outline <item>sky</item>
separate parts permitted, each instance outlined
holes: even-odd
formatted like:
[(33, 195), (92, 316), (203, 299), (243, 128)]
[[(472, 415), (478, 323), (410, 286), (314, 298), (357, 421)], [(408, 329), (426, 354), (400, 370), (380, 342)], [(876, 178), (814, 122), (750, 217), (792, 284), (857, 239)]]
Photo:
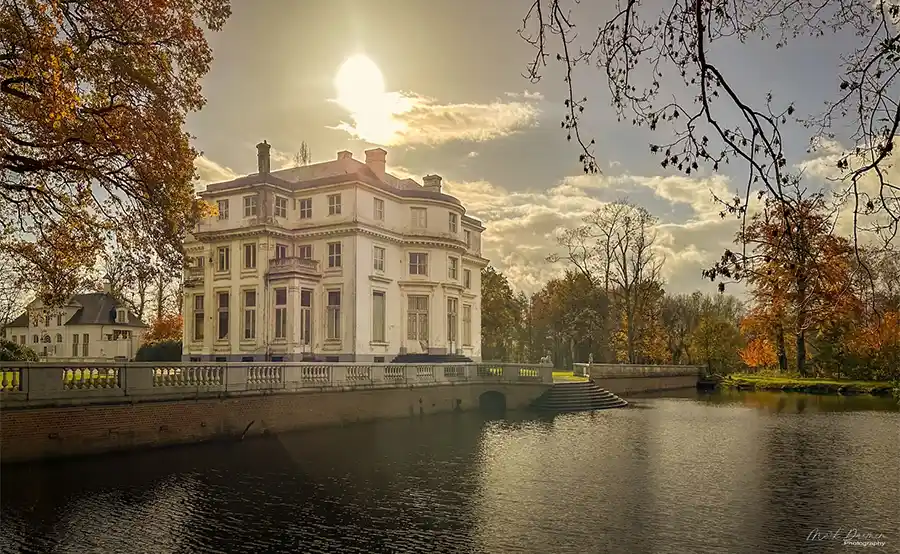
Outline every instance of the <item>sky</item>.
[[(667, 129), (655, 133), (617, 121), (609, 102), (605, 75), (587, 66), (575, 73), (575, 87), (590, 100), (581, 126), (585, 137), (595, 139), (600, 175), (583, 175), (577, 145), (567, 142), (561, 126), (566, 91), (560, 67), (552, 63), (541, 82), (531, 83), (522, 76), (535, 51), (517, 35), (531, 0), (443, 0), (233, 1), (233, 14), (222, 31), (209, 36), (215, 59), (203, 84), (207, 105), (189, 118), (187, 127), (201, 156), (196, 163), (201, 183), (215, 182), (256, 171), (255, 144), (265, 139), (273, 146), (273, 167), (287, 166), (303, 140), (310, 146), (313, 162), (335, 159), (336, 152), (347, 149), (361, 160), (365, 149), (382, 146), (388, 151), (387, 170), (401, 177), (438, 173), (444, 180), (446, 192), (461, 199), (469, 214), (485, 222), (484, 255), (507, 276), (515, 289), (533, 293), (565, 268), (545, 261), (548, 255), (562, 252), (555, 241), (559, 230), (577, 226), (586, 214), (605, 203), (626, 197), (659, 217), (658, 248), (665, 260), (663, 275), (670, 293), (713, 292), (716, 286), (700, 276), (732, 244), (739, 222), (721, 218), (711, 193), (729, 197), (744, 183), (745, 167), (728, 166), (720, 174), (703, 171), (689, 177), (662, 168), (648, 144), (665, 141)], [(718, 45), (714, 56), (746, 99), (761, 100), (770, 90), (783, 106), (795, 99), (814, 112), (838, 89), (837, 63), (852, 37), (831, 37), (827, 40), (803, 38), (776, 52), (771, 42)], [(796, 124), (788, 129), (786, 141), (792, 166), (804, 167), (812, 180), (828, 177), (843, 144), (828, 140), (822, 149), (808, 154), (809, 131)], [(583, 29), (599, 24), (610, 7), (602, 2), (583, 2), (575, 14)], [(743, 296), (744, 288), (731, 286), (728, 291)], [(339, 79), (339, 69), (349, 59), (353, 60)], [(376, 90), (380, 73), (384, 91)]]

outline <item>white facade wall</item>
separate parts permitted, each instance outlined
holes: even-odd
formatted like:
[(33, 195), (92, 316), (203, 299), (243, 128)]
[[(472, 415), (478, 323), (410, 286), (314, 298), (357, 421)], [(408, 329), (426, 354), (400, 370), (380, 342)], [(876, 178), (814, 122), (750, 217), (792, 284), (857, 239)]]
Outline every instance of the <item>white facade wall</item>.
[[(113, 360), (117, 358), (133, 360), (140, 346), (144, 332), (143, 328), (131, 326), (103, 325), (56, 325), (56, 318), (51, 316), (51, 326), (42, 325), (25, 327), (6, 327), (5, 332), (7, 338), (21, 344), (24, 338), (25, 345), (35, 352), (43, 361), (84, 361)], [(121, 338), (117, 340), (109, 340), (115, 331), (126, 331), (130, 333), (130, 338)], [(87, 350), (84, 349), (85, 337), (87, 337)]]
[[(228, 220), (211, 219), (198, 226), (197, 240), (185, 244), (188, 257), (204, 257), (203, 268), (188, 270), (187, 277), (195, 277), (194, 285), (186, 281), (184, 301), (184, 358), (198, 360), (259, 361), (269, 359), (297, 360), (307, 357), (345, 361), (389, 361), (401, 352), (458, 353), (480, 360), (480, 271), (487, 261), (480, 257), (480, 225), (463, 222), (464, 208), (447, 201), (403, 198), (353, 182), (305, 190), (289, 191), (267, 185), (208, 196), (208, 202), (229, 199)], [(312, 259), (318, 262), (318, 272), (280, 276), (272, 273), (270, 265), (279, 244), (285, 246), (287, 257), (299, 257), (305, 247), (312, 247)], [(408, 296), (421, 295), (429, 297), (427, 346), (407, 338)], [(340, 340), (327, 340), (328, 292), (341, 292)], [(275, 289), (287, 287), (288, 302), (286, 339), (275, 338)], [(243, 330), (244, 313), (242, 298), (244, 290), (256, 291), (255, 337), (245, 341)], [(374, 341), (373, 292), (385, 293), (385, 341)], [(219, 340), (216, 331), (218, 316), (216, 301), (218, 292), (229, 292), (228, 339)], [(301, 338), (301, 299), (303, 290), (311, 291), (312, 335), (307, 345)], [(457, 298), (457, 340), (449, 345), (447, 338), (447, 298)], [(428, 274), (423, 276), (409, 274), (409, 253), (428, 254)], [(194, 302), (199, 294), (203, 297), (203, 340), (195, 340)], [(328, 268), (329, 243), (341, 243), (341, 268)], [(256, 269), (244, 269), (244, 244), (256, 245)], [(225, 272), (217, 271), (219, 247), (230, 247), (230, 269)], [(427, 209), (427, 227), (415, 228), (412, 224), (412, 207)], [(257, 196), (257, 216), (244, 217), (243, 196)], [(287, 198), (287, 212), (284, 217), (274, 215), (275, 197)], [(329, 196), (340, 194), (341, 214), (329, 214)], [(471, 307), (470, 333), (464, 333), (463, 306)], [(375, 269), (376, 247), (384, 249), (384, 269)], [(467, 254), (463, 247), (464, 228), (470, 229), (472, 248)], [(451, 256), (458, 261), (455, 280), (447, 273)], [(311, 217), (300, 216), (307, 199), (312, 207)], [(456, 233), (450, 230), (450, 213), (456, 216)], [(464, 285), (464, 269), (472, 276), (467, 290)], [(383, 213), (376, 209), (376, 200), (383, 202)], [(470, 344), (462, 345), (464, 336), (471, 336)]]

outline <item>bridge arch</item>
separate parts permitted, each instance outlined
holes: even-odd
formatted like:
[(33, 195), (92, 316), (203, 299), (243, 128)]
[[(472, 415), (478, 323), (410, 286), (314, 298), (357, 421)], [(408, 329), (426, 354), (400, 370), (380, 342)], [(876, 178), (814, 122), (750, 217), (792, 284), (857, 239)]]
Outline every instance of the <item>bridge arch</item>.
[(483, 393), (479, 396), (479, 409), (483, 412), (490, 414), (503, 414), (506, 410), (506, 395), (500, 391), (490, 390)]

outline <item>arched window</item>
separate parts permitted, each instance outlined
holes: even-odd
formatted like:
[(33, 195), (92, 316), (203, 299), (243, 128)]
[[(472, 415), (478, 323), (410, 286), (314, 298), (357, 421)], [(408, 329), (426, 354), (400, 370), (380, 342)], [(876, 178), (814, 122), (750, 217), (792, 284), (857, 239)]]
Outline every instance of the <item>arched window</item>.
[(57, 343), (61, 343), (63, 340), (63, 339), (62, 335), (58, 333), (57, 335), (56, 333), (56, 341)]

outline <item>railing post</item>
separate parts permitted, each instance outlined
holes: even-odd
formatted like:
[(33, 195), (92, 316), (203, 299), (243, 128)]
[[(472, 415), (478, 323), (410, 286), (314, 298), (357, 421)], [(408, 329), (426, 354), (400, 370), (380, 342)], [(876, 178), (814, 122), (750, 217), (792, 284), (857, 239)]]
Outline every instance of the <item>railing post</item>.
[(244, 363), (226, 363), (224, 365), (224, 383), (226, 391), (242, 391), (247, 390), (248, 366)]

